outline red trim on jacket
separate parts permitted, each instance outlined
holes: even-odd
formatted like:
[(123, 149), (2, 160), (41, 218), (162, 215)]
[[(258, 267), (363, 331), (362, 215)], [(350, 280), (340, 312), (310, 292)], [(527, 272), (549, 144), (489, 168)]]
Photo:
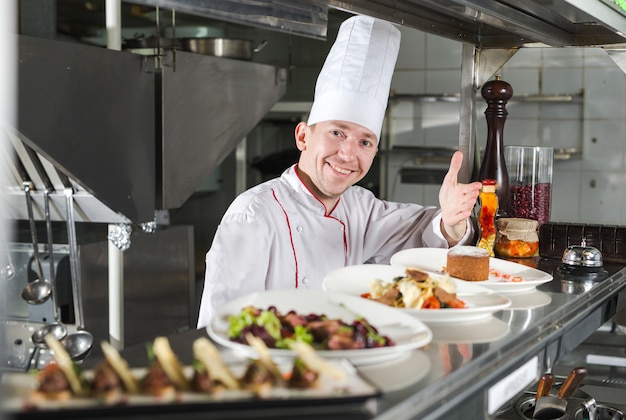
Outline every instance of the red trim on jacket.
[(285, 216), (285, 217), (289, 232), (290, 241), (294, 258), (295, 268), (296, 268), (295, 277), (295, 288), (298, 288), (299, 284), (298, 262), (294, 245), (292, 229), (290, 223), (289, 217), (282, 204), (277, 198), (276, 193), (274, 189), (272, 189), (272, 194), (274, 198), (278, 204), (281, 208)]
[[(335, 205), (327, 215), (325, 211), (324, 217), (332, 218), (342, 224), (343, 230), (344, 256), (344, 259), (347, 259), (348, 247), (346, 231), (346, 227), (344, 222), (331, 215), (333, 211), (337, 208), (341, 200), (340, 196)], [(326, 211), (327, 209), (323, 202), (316, 196), (314, 192), (310, 190), (306, 184), (303, 181), (299, 175), (298, 170), (298, 166), (297, 162), (294, 166), (294, 173), (298, 179), (302, 184), (319, 203), (323, 206)]]

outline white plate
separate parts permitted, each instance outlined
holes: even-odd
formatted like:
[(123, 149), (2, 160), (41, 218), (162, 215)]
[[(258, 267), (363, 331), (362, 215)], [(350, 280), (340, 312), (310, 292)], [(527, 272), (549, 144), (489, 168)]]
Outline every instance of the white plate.
[[(477, 282), (471, 282), (501, 293), (517, 293), (531, 290), (544, 283), (551, 281), (554, 278), (549, 274), (544, 272), (524, 265), (492, 257), (490, 259), (490, 269), (494, 269), (503, 273), (522, 277), (523, 281), (518, 282), (502, 281), (491, 275), (488, 280)], [(401, 251), (393, 255), (390, 261), (391, 264), (397, 266), (410, 266), (434, 273), (441, 273), (447, 262), (447, 255), (448, 249), (438, 248), (414, 248)]]
[[(457, 323), (472, 322), (490, 317), (493, 313), (506, 308), (512, 304), (510, 299), (482, 286), (468, 282), (456, 281), (457, 287), (457, 296), (466, 303), (467, 307), (460, 309), (449, 308), (435, 309), (392, 308), (410, 314), (422, 321), (430, 324), (439, 323)], [(370, 283), (376, 279), (380, 279), (386, 282), (390, 282), (396, 277), (405, 276), (405, 267), (387, 265), (365, 264), (344, 267), (333, 271), (326, 276), (323, 283), (324, 288), (329, 291), (349, 294), (357, 297), (368, 292)]]
[[(247, 345), (231, 341), (228, 336), (229, 316), (238, 314), (244, 307), (253, 306), (264, 309), (274, 305), (282, 314), (292, 310), (300, 314), (325, 314), (332, 319), (339, 319), (349, 323), (358, 317), (363, 317), (383, 335), (388, 336), (395, 342), (395, 346), (354, 350), (323, 350), (316, 352), (323, 358), (344, 358), (356, 365), (380, 362), (396, 358), (400, 353), (425, 346), (432, 340), (432, 332), (427, 326), (417, 319), (407, 314), (399, 313), (392, 308), (369, 300), (344, 294), (323, 292), (319, 290), (296, 289), (294, 290), (271, 290), (255, 293), (235, 299), (222, 307), (217, 311), (207, 329), (209, 336), (218, 343), (252, 357), (257, 356), (256, 351)], [(274, 358), (294, 357), (294, 351), (283, 349), (269, 349), (270, 353)]]

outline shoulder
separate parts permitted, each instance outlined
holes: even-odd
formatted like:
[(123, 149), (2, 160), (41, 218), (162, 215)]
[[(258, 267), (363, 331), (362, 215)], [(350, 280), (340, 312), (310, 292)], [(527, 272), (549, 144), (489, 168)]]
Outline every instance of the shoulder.
[(344, 198), (349, 199), (354, 199), (363, 200), (378, 201), (382, 202), (382, 200), (378, 199), (371, 190), (365, 188), (358, 185), (354, 185), (347, 189), (342, 195), (342, 201)]
[(353, 207), (355, 206), (362, 209), (368, 209), (372, 210), (378, 207), (384, 207), (386, 202), (376, 197), (372, 191), (358, 185), (354, 185), (346, 190), (342, 195), (340, 201), (344, 206)]
[(281, 181), (281, 178), (276, 178), (265, 182), (251, 188), (242, 193), (233, 200), (226, 212), (225, 217), (232, 217), (236, 215), (242, 216), (248, 218), (255, 218), (266, 213), (273, 208), (272, 206), (276, 204), (275, 194), (287, 188), (284, 182)]
[(398, 211), (412, 213), (420, 213), (426, 208), (419, 204), (414, 203), (389, 201), (378, 198), (372, 191), (360, 186), (355, 185), (346, 190), (342, 196), (341, 201), (351, 212), (355, 209), (359, 209), (370, 214), (390, 214)]

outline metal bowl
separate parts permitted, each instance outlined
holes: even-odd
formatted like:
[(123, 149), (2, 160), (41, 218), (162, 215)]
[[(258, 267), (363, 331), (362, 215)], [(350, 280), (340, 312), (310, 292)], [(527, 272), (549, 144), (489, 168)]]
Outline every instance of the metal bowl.
[(574, 245), (575, 246), (569, 246), (564, 252), (562, 258), (562, 263), (570, 266), (581, 267), (588, 267), (595, 268), (603, 266), (601, 251), (594, 247), (582, 245), (578, 246)]
[(262, 41), (257, 45), (253, 47), (253, 41), (246, 39), (222, 38), (183, 38), (181, 41), (181, 46), (183, 50), (190, 52), (219, 57), (246, 60), (252, 60), (254, 54), (261, 51), (267, 43), (267, 41)]

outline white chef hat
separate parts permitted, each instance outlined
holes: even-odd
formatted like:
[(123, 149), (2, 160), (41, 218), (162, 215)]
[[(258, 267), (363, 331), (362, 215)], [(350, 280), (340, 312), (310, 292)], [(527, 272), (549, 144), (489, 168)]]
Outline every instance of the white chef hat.
[(337, 37), (325, 61), (316, 83), (314, 100), (307, 123), (311, 125), (321, 121), (334, 120), (341, 120), (359, 124), (369, 129), (380, 138), (384, 118), (388, 100), (391, 81), (400, 45), (400, 31), (390, 22), (359, 14), (348, 19), (341, 24)]

